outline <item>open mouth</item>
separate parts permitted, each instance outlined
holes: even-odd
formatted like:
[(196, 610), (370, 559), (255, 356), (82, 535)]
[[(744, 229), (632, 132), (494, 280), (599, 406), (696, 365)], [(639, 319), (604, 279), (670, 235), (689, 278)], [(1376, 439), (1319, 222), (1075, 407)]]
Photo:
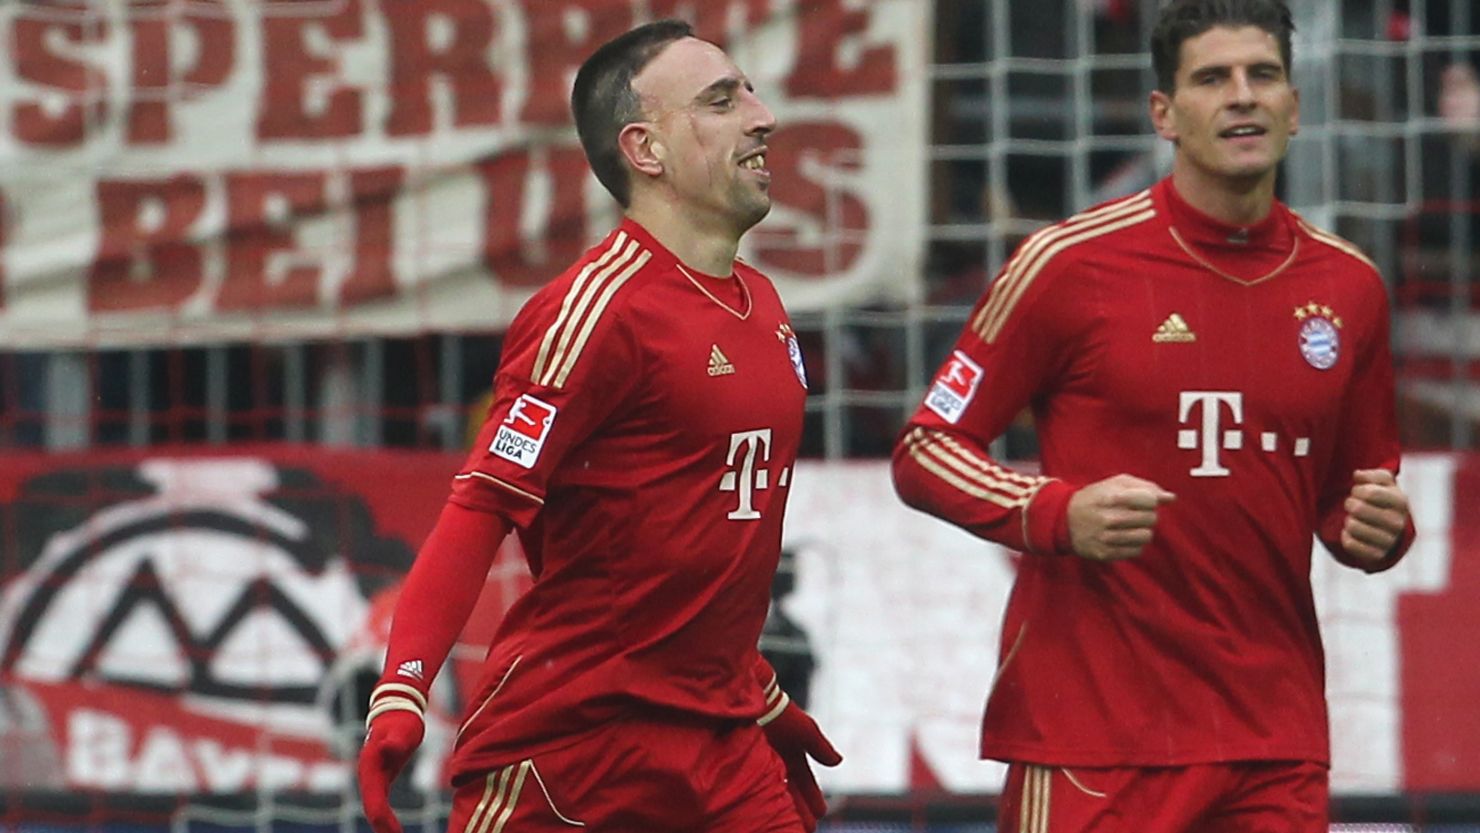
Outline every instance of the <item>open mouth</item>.
[(761, 151), (748, 156), (742, 159), (739, 164), (744, 169), (760, 173), (767, 173), (766, 164), (766, 151)]
[(1268, 131), (1264, 128), (1256, 125), (1240, 125), (1222, 131), (1218, 134), (1220, 138), (1229, 139), (1241, 139), (1259, 137), (1265, 135)]

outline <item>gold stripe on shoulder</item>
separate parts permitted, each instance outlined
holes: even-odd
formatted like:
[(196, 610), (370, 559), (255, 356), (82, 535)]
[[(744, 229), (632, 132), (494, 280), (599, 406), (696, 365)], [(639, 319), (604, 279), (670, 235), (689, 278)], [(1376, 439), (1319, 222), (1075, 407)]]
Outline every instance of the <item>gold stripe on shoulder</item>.
[(487, 481), (541, 505), (545, 504), (544, 499), (539, 496), (496, 477), (479, 471), (472, 471), (467, 473), (455, 475), (453, 480), (468, 480), (476, 478)]
[(606, 283), (604, 288), (596, 298), (569, 350), (563, 353), (563, 360), (559, 363), (558, 368), (548, 385), (557, 388), (562, 388), (586, 345), (597, 321), (605, 311), (615, 293), (640, 269), (647, 263), (651, 256), (650, 252), (642, 250), (634, 260), (629, 260), (623, 270)]
[(997, 292), (999, 285), (1009, 281), (1013, 275), (1020, 273), (1022, 266), (1033, 258), (1042, 247), (1070, 229), (1094, 222), (1122, 209), (1125, 203), (1132, 201), (1141, 201), (1149, 195), (1149, 189), (1138, 194), (1073, 216), (1035, 232), (1025, 239), (1003, 269), (1001, 275), (992, 288), (988, 302), (980, 313), (979, 318), (988, 315), (987, 307), (999, 302), (1001, 293)]
[(1020, 297), (1022, 292), (1052, 255), (1063, 247), (1055, 247), (1059, 242), (1098, 229), (1115, 230), (1109, 227), (1126, 216), (1150, 209), (1153, 204), (1148, 191), (1143, 194), (1081, 214), (1041, 231), (1025, 242), (992, 289), (992, 296), (973, 322), (973, 328), (980, 333), (992, 328), (992, 322), (1002, 319)]
[(597, 261), (584, 269), (563, 300), (561, 312), (547, 333), (530, 377), (538, 384), (550, 386), (578, 333), (585, 322), (594, 300), (599, 298), (613, 275), (626, 267), (635, 259), (646, 261), (650, 255), (635, 239), (628, 241), (614, 257)]
[(1019, 272), (1043, 247), (1062, 234), (1086, 227), (1091, 224), (1123, 214), (1128, 204), (1134, 203), (1138, 206), (1151, 205), (1150, 190), (1146, 189), (1139, 193), (1072, 216), (1038, 231), (1028, 237), (1019, 247), (1004, 269), (1000, 283), (1011, 275)]
[(1060, 225), (1074, 223), (1083, 223), (1101, 218), (1108, 214), (1115, 213), (1128, 204), (1145, 202), (1151, 200), (1151, 188), (1147, 187), (1141, 191), (1105, 203), (1070, 216)]
[(613, 274), (624, 268), (638, 257), (644, 263), (651, 254), (640, 248), (637, 240), (632, 240), (622, 249), (621, 253), (603, 266), (593, 275), (590, 281), (578, 289), (573, 285), (571, 292), (577, 293), (569, 315), (560, 323), (559, 337), (554, 339), (554, 348), (540, 372), (531, 374), (534, 381), (545, 386), (552, 386), (560, 368), (568, 355), (576, 335), (589, 320), (589, 315), (599, 315), (600, 310), (591, 313), (592, 302), (601, 297)]
[(537, 379), (543, 374), (551, 351), (558, 335), (571, 315), (573, 306), (581, 296), (585, 286), (592, 273), (606, 265), (626, 244), (628, 237), (626, 233), (619, 231), (610, 246), (600, 255), (584, 267), (567, 291), (555, 320), (547, 330), (542, 340), (530, 378)]
[(1292, 211), (1295, 216), (1300, 227), (1316, 240), (1341, 251), (1363, 262), (1375, 271), (1380, 271), (1374, 262), (1354, 244), (1336, 234), (1317, 227), (1300, 215)]
[(1155, 216), (1155, 209), (1148, 204), (1144, 210), (1092, 228), (1080, 230), (1076, 233), (1056, 237), (1037, 259), (1026, 267), (1013, 285), (1004, 288), (1003, 299), (990, 316), (979, 316), (976, 322), (976, 331), (988, 344), (996, 339), (1014, 309), (1036, 277), (1053, 258), (1066, 249), (1090, 239), (1108, 234), (1145, 221)]
[(1117, 231), (1152, 218), (1156, 213), (1148, 191), (1075, 217), (1040, 232), (1024, 243), (992, 288), (987, 302), (972, 320), (971, 329), (989, 343), (995, 339), (1013, 310), (1042, 269), (1056, 256), (1065, 249), (1090, 239)]

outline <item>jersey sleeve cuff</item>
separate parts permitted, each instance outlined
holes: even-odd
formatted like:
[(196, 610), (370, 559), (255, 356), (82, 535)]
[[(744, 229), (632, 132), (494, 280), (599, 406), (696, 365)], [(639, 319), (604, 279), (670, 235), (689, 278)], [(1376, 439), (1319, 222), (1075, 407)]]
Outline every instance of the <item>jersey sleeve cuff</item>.
[(527, 529), (544, 506), (544, 498), (505, 480), (474, 470), (462, 472), (454, 478), (449, 500), (467, 509), (500, 515), (516, 528)]
[(1045, 555), (1067, 555), (1073, 552), (1068, 527), (1067, 514), (1068, 502), (1077, 488), (1059, 479), (1050, 479), (1036, 491), (1024, 509), (1024, 548), (1026, 552)]

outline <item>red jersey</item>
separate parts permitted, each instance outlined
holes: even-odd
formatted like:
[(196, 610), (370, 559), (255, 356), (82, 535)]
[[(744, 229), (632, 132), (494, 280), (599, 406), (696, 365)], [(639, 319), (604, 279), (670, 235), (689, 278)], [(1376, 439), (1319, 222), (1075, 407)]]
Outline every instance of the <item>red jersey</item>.
[[(1312, 226), (1277, 202), (1267, 220), (1249, 229), (1222, 225), (1184, 204), (1167, 179), (1147, 191), (1093, 209), (1033, 235), (1022, 244), (975, 308), (965, 331), (901, 438), (893, 461), (897, 489), (908, 503), (1024, 553), (1005, 616), (998, 674), (987, 704), (982, 744), (983, 757), (1056, 765), (1153, 766), (1254, 759), (1329, 761), (1323, 654), (1310, 582), (1313, 531), (1347, 564), (1338, 540), (1354, 469), (1398, 466), (1386, 294), (1375, 267), (1350, 244)], [(1119, 473), (1146, 478), (1178, 495), (1161, 509), (1151, 544), (1135, 559), (1101, 563), (1072, 556), (1065, 509), (1074, 489)], [(1031, 406), (1040, 443), (1043, 476), (1031, 477), (1003, 468), (986, 450), (1023, 406)], [(1390, 567), (1407, 547), (1411, 529), (1391, 558), (1371, 569)]]
[(490, 649), (480, 690), (470, 699), (451, 767), (456, 776), (569, 742), (637, 705), (718, 718), (755, 719), (767, 706), (752, 671), (780, 548), (783, 515), (800, 435), (806, 389), (800, 351), (779, 298), (767, 278), (741, 262), (735, 265), (734, 284), (694, 274), (630, 219), (530, 300), (510, 325), (486, 425), (455, 484), (452, 499), (465, 507), (501, 514), (517, 528), (536, 582), (508, 609)]

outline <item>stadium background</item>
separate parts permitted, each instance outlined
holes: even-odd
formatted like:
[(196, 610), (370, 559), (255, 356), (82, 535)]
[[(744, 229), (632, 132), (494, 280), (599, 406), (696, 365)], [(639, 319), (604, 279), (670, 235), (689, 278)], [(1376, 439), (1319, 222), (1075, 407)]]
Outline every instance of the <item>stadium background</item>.
[[(788, 517), (788, 553), (764, 644), (850, 759), (822, 777), (835, 799), (829, 830), (988, 831), (1000, 768), (974, 761), (976, 721), (992, 667), (1012, 556), (897, 506), (882, 459), (986, 281), (1020, 239), (1054, 219), (1149, 184), (1168, 161), (1146, 126), (1148, 0), (291, 0), (0, 3), (0, 829), (353, 829), (360, 825), (350, 772), (367, 677), (374, 674), (396, 585), (437, 510), (483, 407), (503, 328), (524, 297), (608, 227), (613, 207), (586, 173), (564, 106), (571, 72), (593, 45), (640, 20), (677, 13), (732, 51), (783, 123), (772, 139), (776, 208), (743, 253), (778, 279), (796, 320), (810, 383), (805, 454)], [(1313, 221), (1358, 243), (1378, 262), (1393, 292), (1405, 474), (1422, 533), (1417, 551), (1395, 572), (1364, 580), (1318, 559), (1315, 581), (1329, 652), (1337, 817), (1343, 829), (1480, 829), (1480, 615), (1480, 499), (1476, 157), (1480, 152), (1480, 44), (1470, 0), (1297, 2), (1296, 68), (1304, 124), (1282, 173), (1282, 197)], [(502, 606), (526, 581), (516, 551), (505, 550), (442, 683), (425, 753), (400, 789), (408, 825), (438, 829), (446, 798), (434, 787), (460, 691)], [(1031, 430), (1021, 425), (1000, 442), (1000, 453), (1032, 464)]]

